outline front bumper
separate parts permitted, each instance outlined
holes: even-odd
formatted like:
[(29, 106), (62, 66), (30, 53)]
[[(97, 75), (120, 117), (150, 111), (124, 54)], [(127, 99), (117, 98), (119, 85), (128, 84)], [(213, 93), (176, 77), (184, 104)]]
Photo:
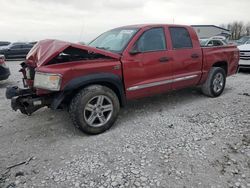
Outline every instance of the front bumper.
[(16, 86), (12, 87), (7, 87), (6, 90), (6, 97), (7, 99), (11, 99), (11, 105), (12, 109), (16, 111), (19, 110), (24, 114), (29, 115), (33, 114), (32, 113), (45, 106), (49, 106), (51, 102), (51, 97), (45, 96), (44, 97), (38, 96), (30, 89), (21, 89)]
[(250, 69), (250, 60), (248, 60), (240, 59), (239, 63), (239, 67), (242, 68), (246, 69)]
[(7, 78), (10, 76), (10, 72), (9, 68), (5, 67), (0, 65), (0, 81), (3, 80), (9, 79)]

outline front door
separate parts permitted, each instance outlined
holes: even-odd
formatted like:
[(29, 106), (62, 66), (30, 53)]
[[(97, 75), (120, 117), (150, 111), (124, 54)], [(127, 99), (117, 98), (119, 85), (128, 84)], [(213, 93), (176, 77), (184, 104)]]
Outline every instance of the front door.
[(122, 58), (123, 71), (123, 75), (124, 79), (127, 98), (129, 99), (147, 96), (162, 92), (167, 91), (171, 89), (171, 79), (172, 75), (171, 68), (172, 59), (167, 49), (165, 33), (165, 29), (162, 27), (158, 27), (149, 29), (143, 32), (139, 38), (135, 43), (133, 48), (131, 49), (132, 53), (129, 54)]

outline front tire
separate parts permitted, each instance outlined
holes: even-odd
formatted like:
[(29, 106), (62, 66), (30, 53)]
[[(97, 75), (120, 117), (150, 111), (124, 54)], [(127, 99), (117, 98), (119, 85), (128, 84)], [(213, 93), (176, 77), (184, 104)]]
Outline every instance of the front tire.
[(225, 70), (219, 67), (212, 67), (208, 75), (208, 77), (206, 81), (202, 86), (202, 90), (203, 94), (204, 94), (210, 97), (217, 97), (221, 95), (224, 90), (226, 82), (226, 75)]
[(109, 129), (113, 125), (119, 114), (120, 106), (118, 98), (114, 92), (110, 89), (104, 86), (100, 85), (92, 85), (81, 90), (72, 100), (69, 109), (70, 116), (75, 126), (85, 133), (90, 134), (98, 134), (103, 132)]

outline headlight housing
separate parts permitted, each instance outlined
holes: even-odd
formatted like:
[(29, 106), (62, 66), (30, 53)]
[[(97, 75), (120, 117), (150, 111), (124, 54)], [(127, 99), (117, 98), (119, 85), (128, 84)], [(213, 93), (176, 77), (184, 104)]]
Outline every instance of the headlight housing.
[(29, 68), (24, 69), (26, 70), (26, 75), (27, 79), (31, 79), (31, 75), (30, 70)]
[(49, 90), (54, 91), (59, 91), (60, 89), (61, 82), (62, 78), (60, 74), (47, 73), (37, 72), (35, 73), (34, 86), (36, 88), (37, 88)]

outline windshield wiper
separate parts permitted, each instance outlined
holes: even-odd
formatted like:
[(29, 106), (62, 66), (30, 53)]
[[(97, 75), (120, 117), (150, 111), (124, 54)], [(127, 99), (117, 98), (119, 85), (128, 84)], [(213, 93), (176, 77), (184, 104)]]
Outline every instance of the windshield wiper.
[(99, 47), (97, 46), (96, 48), (104, 50), (109, 50), (111, 48), (109, 47)]

